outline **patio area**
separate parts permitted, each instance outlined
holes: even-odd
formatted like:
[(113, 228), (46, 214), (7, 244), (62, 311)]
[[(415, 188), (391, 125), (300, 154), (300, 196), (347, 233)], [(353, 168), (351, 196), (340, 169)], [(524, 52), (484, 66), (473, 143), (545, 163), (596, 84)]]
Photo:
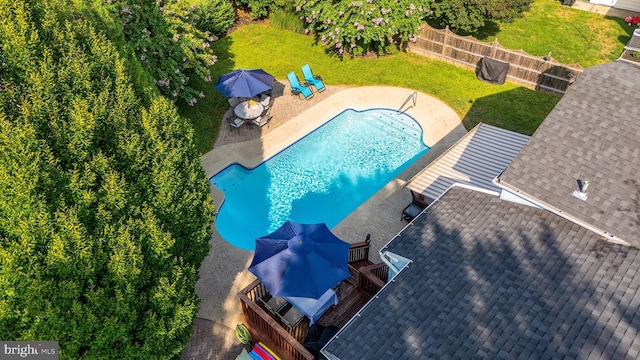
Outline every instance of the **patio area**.
[[(249, 167), (255, 166), (322, 124), (347, 108), (359, 110), (377, 107), (398, 109), (414, 91), (410, 89), (383, 86), (369, 87), (327, 86), (327, 90), (308, 100), (303, 100), (291, 95), (286, 86), (282, 87), (282, 95), (274, 97), (272, 112), (273, 118), (269, 127), (246, 126), (232, 131), (227, 123), (223, 125), (213, 150), (201, 157), (201, 164), (209, 177), (232, 162), (237, 162)], [(407, 107), (405, 112), (417, 120), (423, 128), (423, 140), (431, 149), (398, 177), (388, 184), (331, 230), (339, 237), (352, 244), (363, 241), (367, 234), (371, 235), (371, 262), (379, 263), (378, 250), (398, 233), (407, 223), (400, 220), (402, 209), (412, 200), (409, 191), (402, 189), (406, 182), (466, 133), (458, 115), (441, 101), (429, 95), (418, 93), (416, 107)], [(200, 278), (195, 288), (201, 300), (192, 340), (183, 353), (182, 359), (233, 359), (242, 348), (235, 339), (234, 326), (242, 321), (242, 309), (237, 294), (256, 279), (247, 269), (254, 253), (234, 247), (221, 238), (212, 224), (213, 234), (211, 241), (212, 249), (200, 268)], [(212, 196), (217, 207), (223, 202), (223, 194), (212, 186)]]
[(334, 94), (352, 86), (327, 86), (325, 91), (321, 92), (315, 92), (313, 97), (309, 99), (303, 100), (296, 96), (291, 95), (290, 86), (277, 79), (274, 83), (272, 92), (273, 102), (270, 113), (273, 117), (269, 125), (261, 127), (248, 123), (237, 129), (232, 129), (228, 123), (223, 120), (218, 137), (215, 142), (214, 148), (226, 145), (233, 144), (258, 139), (267, 134), (309, 108), (313, 106)]

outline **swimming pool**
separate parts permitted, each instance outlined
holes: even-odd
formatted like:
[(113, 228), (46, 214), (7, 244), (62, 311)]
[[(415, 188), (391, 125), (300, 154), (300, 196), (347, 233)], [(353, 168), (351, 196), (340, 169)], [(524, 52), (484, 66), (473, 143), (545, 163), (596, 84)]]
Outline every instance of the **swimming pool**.
[(325, 223), (332, 228), (401, 172), (430, 149), (422, 142), (422, 130), (417, 122), (410, 116), (390, 109), (371, 109), (363, 111), (347, 109), (318, 128), (253, 169), (249, 169), (239, 164), (232, 164), (211, 177), (211, 183), (225, 194), (225, 199), (219, 210), (216, 220), (216, 229), (225, 240), (238, 247), (253, 251), (255, 238), (265, 235), (277, 229), (287, 220), (303, 223)]

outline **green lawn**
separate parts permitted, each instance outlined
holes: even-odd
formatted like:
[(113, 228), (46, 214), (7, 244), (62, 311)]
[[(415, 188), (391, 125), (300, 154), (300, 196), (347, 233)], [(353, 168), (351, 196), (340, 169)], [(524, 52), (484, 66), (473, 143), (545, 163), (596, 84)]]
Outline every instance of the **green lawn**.
[[(526, 134), (531, 134), (560, 99), (512, 84), (496, 86), (477, 81), (473, 72), (412, 54), (404, 53), (378, 58), (341, 59), (326, 54), (323, 48), (317, 45), (311, 37), (263, 24), (254, 24), (241, 27), (230, 35), (218, 41), (215, 48), (219, 59), (212, 69), (214, 81), (220, 75), (238, 68), (263, 68), (284, 82), (289, 71), (299, 70), (301, 65), (310, 63), (315, 73), (322, 75), (327, 84), (370, 85), (389, 85), (410, 88), (436, 96), (453, 108), (463, 119), (468, 130), (480, 121)], [(484, 41), (492, 41), (497, 37), (503, 46), (512, 49), (522, 49), (533, 55), (543, 56), (551, 52), (554, 59), (567, 64), (579, 64), (586, 67), (615, 60), (630, 37), (634, 27), (627, 26), (622, 19), (609, 17), (563, 6), (557, 0), (535, 0), (529, 12), (513, 23), (492, 23), (474, 35)], [(214, 89), (214, 83), (200, 83), (206, 95), (195, 107), (181, 106), (181, 114), (191, 121), (194, 127), (198, 148), (203, 154), (211, 149), (218, 132), (222, 115), (227, 108), (226, 99)]]
[[(300, 66), (308, 62), (315, 73), (322, 76), (326, 84), (333, 85), (345, 84), (361, 86), (370, 85), (389, 85), (414, 89), (437, 97), (449, 105), (460, 115), (468, 129), (481, 122), (531, 135), (557, 102), (558, 98), (508, 83), (504, 85), (491, 85), (477, 80), (473, 72), (448, 64), (430, 60), (424, 57), (408, 53), (400, 53), (379, 58), (340, 59), (326, 54), (322, 47), (314, 44), (313, 38), (286, 30), (280, 30), (266, 24), (252, 24), (240, 28), (228, 36), (219, 40), (216, 45), (218, 61), (212, 69), (213, 78), (238, 68), (262, 68), (286, 83), (286, 74), (294, 70), (300, 73)], [(211, 150), (217, 134), (222, 114), (228, 107), (226, 99), (214, 89), (214, 83), (201, 83), (207, 97), (193, 107), (183, 106), (180, 113), (194, 124), (197, 147), (203, 153)]]
[(491, 23), (473, 36), (484, 41), (492, 41), (497, 38), (499, 43), (506, 48), (517, 50), (522, 49), (533, 55), (544, 56), (551, 52), (553, 57), (559, 62), (567, 64), (580, 64), (583, 68), (615, 60), (619, 57), (624, 46), (629, 40), (634, 28), (626, 24), (623, 19), (612, 17), (605, 17), (604, 15), (571, 8), (561, 5), (560, 1), (554, 0), (535, 0), (529, 11), (525, 13), (523, 18), (519, 19), (512, 23)]

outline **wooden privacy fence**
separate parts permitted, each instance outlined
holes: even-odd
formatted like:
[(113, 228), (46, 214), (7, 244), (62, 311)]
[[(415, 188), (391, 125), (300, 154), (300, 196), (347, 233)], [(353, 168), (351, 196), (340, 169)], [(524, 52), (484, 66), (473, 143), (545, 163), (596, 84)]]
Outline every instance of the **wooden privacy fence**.
[(424, 23), (421, 31), (416, 37), (416, 42), (408, 44), (410, 51), (466, 67), (477, 71), (480, 65), (481, 59), (485, 57), (505, 62), (510, 64), (507, 79), (511, 81), (533, 89), (552, 93), (558, 95), (563, 95), (584, 69), (578, 65), (569, 66), (556, 62), (550, 55), (542, 57), (530, 55), (522, 50), (512, 50), (504, 48), (498, 43), (497, 38), (494, 42), (488, 43), (479, 41), (470, 36), (460, 36), (453, 33), (448, 27), (443, 30), (435, 29)]

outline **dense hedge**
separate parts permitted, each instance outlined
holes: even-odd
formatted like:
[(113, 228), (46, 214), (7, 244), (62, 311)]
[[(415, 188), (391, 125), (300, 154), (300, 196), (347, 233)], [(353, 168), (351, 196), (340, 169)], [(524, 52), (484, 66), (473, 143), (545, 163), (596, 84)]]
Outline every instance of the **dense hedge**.
[(178, 358), (190, 336), (198, 301), (194, 290), (198, 268), (208, 251), (213, 210), (207, 180), (199, 163), (199, 156), (192, 143), (192, 130), (177, 114), (173, 104), (162, 97), (151, 96), (150, 107), (142, 107), (134, 94), (121, 57), (111, 42), (80, 14), (73, 12), (73, 3), (60, 0), (0, 0), (0, 215), (0, 338), (6, 340), (59, 340), (62, 358), (137, 359)]

